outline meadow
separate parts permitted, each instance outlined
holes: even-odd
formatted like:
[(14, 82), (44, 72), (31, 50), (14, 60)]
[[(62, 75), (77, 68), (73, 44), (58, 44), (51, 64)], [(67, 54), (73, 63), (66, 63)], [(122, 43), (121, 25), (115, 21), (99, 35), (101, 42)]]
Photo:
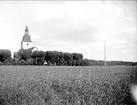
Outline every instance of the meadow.
[(106, 67), (100, 66), (92, 66), (94, 67), (88, 66), (73, 66), (75, 67), (67, 66), (0, 66), (0, 105), (136, 105), (135, 101), (131, 93), (131, 88), (133, 85), (137, 85), (137, 67), (125, 66), (110, 66)]

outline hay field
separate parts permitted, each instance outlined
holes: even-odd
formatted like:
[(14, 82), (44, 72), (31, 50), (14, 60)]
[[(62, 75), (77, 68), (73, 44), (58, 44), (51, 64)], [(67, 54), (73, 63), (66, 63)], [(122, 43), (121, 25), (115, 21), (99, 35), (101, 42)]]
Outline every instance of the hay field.
[(137, 68), (135, 67), (119, 66), (99, 67), (93, 66), (95, 67), (86, 66), (88, 67), (79, 67), (59, 66), (0, 66), (0, 105), (136, 105), (135, 101), (131, 94), (131, 87), (137, 83)]

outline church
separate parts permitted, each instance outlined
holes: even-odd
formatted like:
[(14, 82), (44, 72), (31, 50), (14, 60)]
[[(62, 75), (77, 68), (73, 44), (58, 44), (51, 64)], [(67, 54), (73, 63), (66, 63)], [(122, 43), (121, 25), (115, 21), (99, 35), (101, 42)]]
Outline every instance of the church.
[[(29, 30), (27, 26), (26, 25), (25, 32), (25, 33), (21, 41), (21, 48), (19, 49), (31, 50), (32, 52), (37, 51), (39, 51), (37, 47), (36, 47), (31, 39), (30, 35), (29, 34)], [(13, 52), (12, 54), (12, 58), (14, 58), (14, 56), (18, 57), (18, 56), (17, 52)]]
[(25, 33), (22, 39), (21, 44), (21, 49), (29, 49), (33, 51), (31, 52), (35, 51), (38, 51), (38, 49), (33, 43), (29, 34), (29, 30), (27, 26), (26, 25), (25, 32)]

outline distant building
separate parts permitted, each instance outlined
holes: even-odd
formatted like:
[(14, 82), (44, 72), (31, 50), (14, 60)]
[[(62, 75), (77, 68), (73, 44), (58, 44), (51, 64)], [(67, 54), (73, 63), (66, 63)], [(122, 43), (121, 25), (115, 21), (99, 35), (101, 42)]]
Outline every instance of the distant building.
[(25, 34), (22, 39), (21, 44), (21, 49), (29, 49), (33, 51), (38, 50), (38, 48), (34, 46), (34, 45), (29, 34), (29, 30), (27, 26), (26, 26), (25, 30)]

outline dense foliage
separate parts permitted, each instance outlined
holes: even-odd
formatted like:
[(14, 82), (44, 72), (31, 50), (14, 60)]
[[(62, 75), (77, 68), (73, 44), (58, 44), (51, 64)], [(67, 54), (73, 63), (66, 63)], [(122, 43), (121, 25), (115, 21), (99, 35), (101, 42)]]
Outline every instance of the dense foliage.
[(47, 52), (41, 51), (37, 51), (31, 52), (30, 50), (26, 50), (23, 49), (19, 50), (15, 55), (14, 53), (13, 64), (16, 65), (43, 65), (46, 61), (46, 65), (51, 65), (66, 66), (81, 66), (84, 61), (83, 60), (83, 55), (79, 53), (66, 53), (55, 51), (45, 51)]
[[(83, 54), (79, 53), (71, 53), (55, 51), (45, 51), (47, 52), (41, 51), (36, 51), (32, 52), (32, 50), (28, 49), (29, 50), (21, 49), (18, 52), (14, 53), (13, 60), (11, 57), (11, 52), (8, 50), (0, 50), (0, 65), (44, 65), (61, 66), (104, 66), (104, 61), (102, 60), (96, 61), (98, 60), (92, 60), (83, 58)], [(108, 66), (123, 65), (133, 66), (137, 65), (137, 62), (133, 62), (117, 61), (108, 61), (106, 62)]]
[(8, 50), (0, 50), (0, 65), (8, 65), (12, 63), (11, 52)]

